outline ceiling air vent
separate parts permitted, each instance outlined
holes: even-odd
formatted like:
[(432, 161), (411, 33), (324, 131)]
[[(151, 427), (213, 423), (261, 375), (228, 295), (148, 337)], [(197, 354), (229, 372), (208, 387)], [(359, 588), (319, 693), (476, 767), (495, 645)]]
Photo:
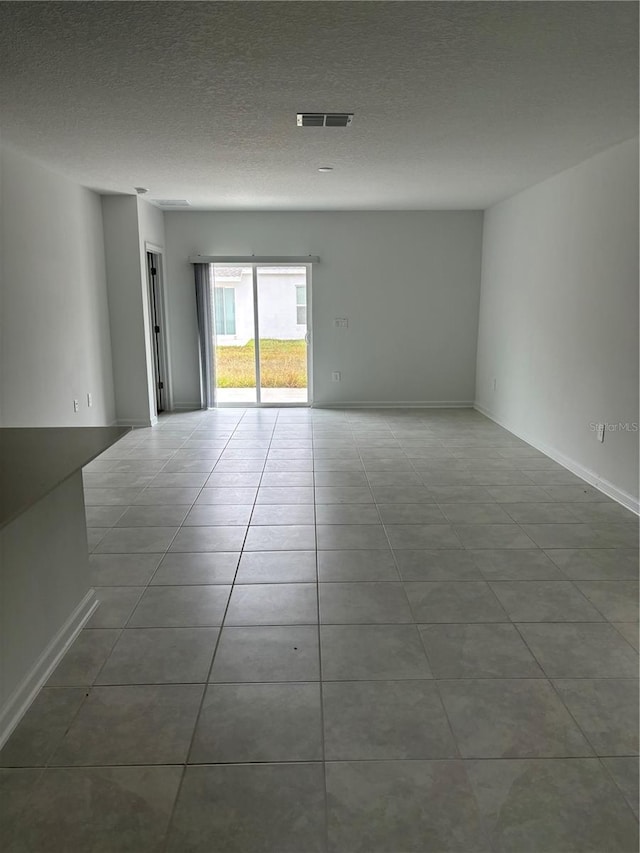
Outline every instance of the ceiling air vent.
[(297, 113), (297, 125), (301, 127), (347, 127), (352, 124), (354, 113)]
[(178, 208), (183, 208), (191, 206), (191, 204), (188, 200), (180, 199), (157, 199), (154, 200), (156, 204), (163, 207)]

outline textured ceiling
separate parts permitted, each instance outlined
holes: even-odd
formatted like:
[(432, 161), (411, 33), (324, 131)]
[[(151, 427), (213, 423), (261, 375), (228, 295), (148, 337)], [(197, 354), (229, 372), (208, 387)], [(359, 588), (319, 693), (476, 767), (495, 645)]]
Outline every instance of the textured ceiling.
[[(482, 208), (636, 133), (638, 128), (638, 6), (628, 2), (166, 2), (0, 2), (0, 126), (4, 140), (83, 184), (103, 192), (131, 192), (134, 185), (150, 187), (148, 198), (187, 198), (196, 207), (219, 209), (361, 209)], [(299, 111), (355, 111), (352, 128), (297, 128), (295, 114)], [(317, 173), (323, 164), (335, 167), (331, 174)]]

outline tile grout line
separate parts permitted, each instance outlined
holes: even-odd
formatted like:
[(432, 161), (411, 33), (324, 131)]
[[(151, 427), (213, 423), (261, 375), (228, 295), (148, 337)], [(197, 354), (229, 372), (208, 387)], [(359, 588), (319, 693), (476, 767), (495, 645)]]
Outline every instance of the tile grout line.
[[(168, 819), (162, 846), (163, 853), (167, 852), (172, 827), (177, 807), (188, 767), (190, 766), (189, 759), (191, 755), (198, 727), (209, 687), (216, 656), (220, 643), (228, 610), (231, 602), (237, 576), (244, 551), (244, 544), (248, 535), (250, 525), (247, 525), (243, 542), (239, 555), (233, 580), (230, 586), (229, 592), (216, 639), (211, 660), (203, 687), (202, 693), (194, 724), (182, 767), (182, 771)], [(238, 425), (242, 422), (246, 414), (245, 410), (232, 433), (226, 448), (237, 430)], [(258, 486), (253, 506), (254, 509), (259, 490)], [(264, 465), (259, 481), (261, 482), (264, 472)]]

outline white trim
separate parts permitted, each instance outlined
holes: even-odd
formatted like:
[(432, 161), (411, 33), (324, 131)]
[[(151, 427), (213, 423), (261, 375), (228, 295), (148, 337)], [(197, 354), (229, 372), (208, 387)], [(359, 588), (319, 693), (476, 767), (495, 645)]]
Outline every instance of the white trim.
[[(260, 407), (261, 403), (261, 352), (260, 354), (261, 345), (259, 329), (259, 313), (258, 290), (258, 269), (256, 264), (252, 264), (252, 288), (254, 331), (254, 359), (256, 402), (256, 406)], [(216, 383), (215, 396), (217, 396), (218, 388)]]
[(279, 256), (257, 255), (238, 256), (224, 255), (195, 255), (188, 258), (189, 263), (193, 264), (208, 263), (214, 264), (245, 265), (257, 264), (264, 265), (302, 265), (320, 262), (320, 257), (311, 255), (299, 256)]
[(0, 748), (3, 746), (35, 699), (38, 693), (99, 604), (92, 587), (53, 638), (13, 692), (0, 712)]
[(341, 401), (339, 402), (317, 402), (312, 405), (316, 408), (426, 408), (474, 408), (474, 401), (383, 401), (353, 402)]
[(473, 407), (483, 415), (544, 454), (600, 491), (636, 514), (640, 514), (640, 502), (632, 495), (620, 489), (615, 485), (554, 448), (525, 433), (513, 429), (478, 403), (475, 403)]

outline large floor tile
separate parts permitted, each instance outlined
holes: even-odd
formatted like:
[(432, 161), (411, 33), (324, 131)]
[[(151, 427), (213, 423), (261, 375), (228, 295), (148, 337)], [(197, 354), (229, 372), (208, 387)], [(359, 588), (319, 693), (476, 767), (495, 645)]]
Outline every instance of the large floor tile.
[(89, 686), (94, 682), (118, 637), (120, 632), (116, 629), (93, 629), (82, 631), (62, 659), (47, 681), (47, 686), (52, 687)]
[(280, 625), (317, 624), (318, 618), (316, 585), (310, 583), (282, 584), (257, 584), (236, 586), (232, 593), (225, 622), (226, 625)]
[(394, 550), (407, 549), (411, 550), (430, 549), (461, 549), (462, 545), (452, 526), (447, 524), (386, 524), (385, 526), (391, 546)]
[(605, 679), (554, 679), (555, 687), (567, 707), (598, 755), (638, 755), (638, 679), (617, 679), (607, 678)]
[(637, 580), (639, 571), (639, 553), (637, 548), (631, 549), (557, 549), (545, 551), (547, 555), (560, 569), (567, 577), (576, 580), (621, 580), (626, 579)]
[(159, 506), (138, 506), (130, 507), (120, 516), (115, 526), (128, 528), (139, 527), (177, 527), (182, 524), (189, 509), (189, 505), (161, 505)]
[(546, 503), (539, 502), (513, 503), (503, 505), (512, 520), (520, 524), (533, 523), (575, 523), (582, 520), (572, 510), (570, 505), (553, 502)]
[(516, 622), (575, 622), (602, 621), (602, 615), (570, 581), (501, 581), (490, 583), (490, 587), (511, 619)]
[(635, 757), (606, 757), (601, 760), (616, 784), (625, 797), (628, 803), (638, 819), (639, 815), (639, 770), (638, 759)]
[(475, 680), (439, 681), (438, 685), (462, 758), (558, 757), (592, 755), (592, 750), (548, 681), (541, 679), (490, 680)]
[(136, 502), (142, 491), (141, 487), (130, 487), (126, 488), (84, 488), (84, 499), (86, 507), (95, 506), (119, 506), (125, 508), (131, 504)]
[(193, 506), (184, 520), (184, 527), (195, 526), (237, 526), (247, 528), (251, 517), (252, 509), (251, 504), (198, 504)]
[(86, 624), (86, 628), (121, 628), (125, 626), (128, 620), (144, 591), (144, 587), (137, 587), (126, 586), (122, 587), (95, 587), (96, 598), (100, 604)]
[(457, 549), (425, 549), (419, 550), (399, 549), (394, 552), (401, 578), (405, 581), (438, 581), (483, 580), (472, 555), (466, 551)]
[(424, 644), (431, 669), (435, 678), (527, 678), (544, 676), (542, 671), (513, 625), (500, 623), (480, 624), (434, 624), (418, 626)]
[(251, 526), (248, 531), (244, 546), (245, 551), (273, 551), (292, 550), (296, 551), (311, 550), (316, 548), (315, 531), (314, 525), (267, 525), (263, 526)]
[(204, 685), (175, 685), (97, 687), (93, 688), (50, 762), (54, 766), (179, 764), (185, 762), (203, 693)]
[(128, 623), (128, 627), (213, 627), (221, 625), (231, 588), (223, 585), (192, 586), (154, 586), (147, 589)]
[(262, 583), (279, 583), (316, 582), (316, 551), (291, 551), (249, 551), (242, 554), (235, 582), (239, 584)]
[(638, 622), (628, 622), (624, 623), (617, 622), (612, 623), (616, 629), (638, 653), (640, 650), (640, 635)]
[(405, 584), (406, 593), (416, 622), (503, 622), (508, 621), (505, 613), (488, 584), (482, 581), (442, 582), (409, 582)]
[(318, 763), (287, 764), (192, 766), (187, 768), (170, 829), (167, 853), (212, 853), (218, 851), (231, 853), (325, 853), (324, 790), (322, 766)]
[(182, 527), (173, 540), (169, 551), (174, 552), (232, 552), (241, 550), (245, 541), (247, 526), (202, 526)]
[(546, 549), (581, 548), (631, 548), (637, 543), (638, 537), (637, 526), (633, 524), (579, 523), (575, 524), (523, 524), (523, 529), (539, 547)]
[(456, 757), (456, 747), (434, 682), (416, 681), (362, 681), (324, 682), (322, 687), (325, 735), (325, 758), (330, 760), (410, 759)]
[(246, 504), (253, 506), (257, 493), (257, 487), (204, 487), (197, 496), (196, 505), (239, 505)]
[(338, 503), (336, 504), (320, 504), (315, 507), (316, 523), (323, 525), (355, 525), (359, 524), (368, 525), (380, 524), (380, 515), (378, 509), (374, 504), (362, 503)]
[(389, 550), (389, 543), (384, 528), (381, 524), (373, 525), (366, 525), (362, 524), (354, 525), (343, 524), (339, 525), (326, 525), (318, 524), (316, 529), (318, 550), (349, 550), (353, 549), (367, 550), (372, 549)]
[(151, 585), (186, 585), (231, 584), (234, 580), (240, 556), (239, 552), (202, 552), (198, 553), (167, 553), (163, 558), (151, 581)]
[(534, 547), (534, 543), (519, 525), (513, 524), (487, 524), (457, 525), (454, 529), (465, 547), (471, 549), (530, 549)]
[(317, 486), (315, 489), (315, 502), (317, 505), (330, 504), (350, 504), (373, 503), (373, 496), (368, 486)]
[(25, 850), (24, 829), (28, 822), (27, 817), (27, 809), (30, 796), (37, 782), (42, 776), (42, 769), (0, 768), (0, 837), (3, 843), (5, 852), (12, 843), (14, 853)]
[(323, 582), (393, 581), (399, 581), (399, 576), (391, 550), (332, 550), (317, 552), (318, 581)]
[(405, 761), (328, 762), (326, 772), (329, 845), (330, 853), (422, 853), (428, 850), (440, 853), (486, 853), (491, 849), (484, 835), (475, 801), (462, 761)]
[(495, 550), (470, 550), (476, 565), (486, 580), (492, 581), (521, 580), (562, 580), (566, 577), (551, 560), (540, 550), (501, 549)]
[(314, 681), (319, 679), (318, 631), (316, 626), (299, 626), (267, 627), (225, 627), (222, 632), (211, 674), (211, 682), (263, 682)]
[(313, 504), (256, 504), (253, 508), (250, 521), (252, 526), (261, 525), (271, 526), (276, 525), (315, 525), (315, 508)]
[(450, 503), (442, 504), (443, 511), (448, 521), (453, 524), (489, 524), (512, 523), (512, 519), (499, 504), (493, 502), (489, 503)]
[(219, 632), (218, 628), (136, 628), (123, 631), (95, 683), (102, 685), (181, 683), (191, 683), (206, 682)]
[(614, 622), (637, 622), (639, 613), (638, 602), (639, 586), (637, 581), (611, 580), (600, 580), (596, 581), (576, 581), (576, 586), (592, 603), (607, 620)]
[(92, 528), (96, 528), (100, 527), (107, 528), (114, 526), (117, 522), (128, 509), (124, 507), (114, 506), (86, 506), (85, 511), (87, 526)]
[(531, 650), (548, 677), (559, 678), (638, 677), (638, 655), (613, 627), (605, 623), (520, 623), (517, 627)]
[(416, 627), (411, 625), (322, 625), (321, 630), (322, 674), (324, 680), (424, 679), (432, 676)]
[(636, 853), (638, 846), (638, 825), (630, 808), (597, 759), (474, 761), (465, 763), (482, 816), (490, 835), (496, 853), (520, 853), (527, 851), (543, 853)]
[(96, 553), (163, 553), (167, 550), (178, 530), (178, 527), (134, 527), (130, 528), (118, 527), (112, 529), (107, 532), (96, 548)]
[(212, 684), (207, 689), (189, 757), (189, 763), (242, 763), (253, 762), (314, 761), (322, 759), (320, 683), (290, 683), (264, 684)]
[(0, 766), (9, 767), (32, 767), (45, 766), (52, 754), (59, 744), (80, 708), (87, 692), (82, 688), (45, 688), (38, 695), (0, 752)]
[[(386, 484), (372, 485), (372, 490), (376, 503), (380, 505), (395, 504), (401, 504), (434, 503), (434, 498), (430, 491), (422, 485), (409, 485), (403, 477), (402, 483), (398, 485), (390, 485)], [(375, 478), (375, 474), (371, 473), (371, 478)], [(381, 475), (377, 475), (379, 480)]]
[(370, 583), (323, 583), (319, 584), (320, 621), (324, 624), (390, 623), (407, 623), (414, 622), (402, 584), (392, 582)]
[(263, 487), (261, 486), (258, 491), (256, 501), (256, 505), (268, 504), (277, 505), (287, 504), (287, 502), (303, 504), (314, 504), (314, 491), (312, 487)]
[(148, 584), (162, 559), (162, 554), (92, 554), (89, 558), (90, 581), (94, 587), (119, 586), (144, 586)]
[(181, 487), (174, 488), (168, 487), (166, 488), (146, 488), (135, 497), (127, 502), (131, 505), (143, 506), (178, 505), (192, 505), (200, 493), (200, 488), (196, 487)]
[(77, 851), (102, 853), (157, 853), (161, 848), (177, 793), (182, 771), (181, 767), (101, 767), (97, 768), (63, 768), (45, 770), (34, 787), (29, 802), (28, 820), (17, 822), (15, 831), (3, 836), (3, 853), (71, 853)]

